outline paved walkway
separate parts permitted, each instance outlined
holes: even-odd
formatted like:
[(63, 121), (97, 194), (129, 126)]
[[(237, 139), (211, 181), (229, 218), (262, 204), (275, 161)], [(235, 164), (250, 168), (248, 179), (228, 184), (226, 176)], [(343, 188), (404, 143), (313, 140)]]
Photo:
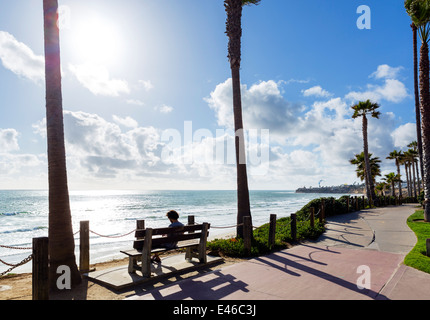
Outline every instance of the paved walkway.
[(415, 205), (404, 205), (399, 207), (390, 207), (367, 210), (330, 218), (327, 225), (327, 231), (315, 242), (306, 242), (292, 248), (225, 267), (201, 276), (183, 280), (171, 285), (150, 291), (142, 295), (129, 298), (136, 300), (181, 300), (185, 299), (202, 300), (284, 300), (288, 299), (325, 300), (340, 300), (430, 299), (430, 275), (401, 264), (405, 255), (412, 249), (416, 242), (416, 237), (406, 224), (407, 217), (415, 211)]

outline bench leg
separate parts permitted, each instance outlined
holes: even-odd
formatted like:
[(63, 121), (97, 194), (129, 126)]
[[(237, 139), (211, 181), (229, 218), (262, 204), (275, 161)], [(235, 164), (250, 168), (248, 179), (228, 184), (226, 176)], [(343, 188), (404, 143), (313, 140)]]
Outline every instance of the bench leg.
[(129, 273), (135, 273), (134, 266), (136, 259), (135, 257), (129, 257), (129, 261), (128, 270)]

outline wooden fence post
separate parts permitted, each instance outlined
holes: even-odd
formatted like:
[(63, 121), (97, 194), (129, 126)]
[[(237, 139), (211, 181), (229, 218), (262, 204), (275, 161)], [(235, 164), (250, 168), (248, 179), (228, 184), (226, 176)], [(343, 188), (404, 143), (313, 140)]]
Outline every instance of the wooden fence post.
[(325, 219), (325, 202), (323, 198), (321, 204), (320, 220), (321, 223), (324, 223)]
[(145, 229), (145, 220), (136, 220), (136, 229), (139, 230)]
[(355, 210), (358, 211), (359, 210), (358, 203), (358, 198), (359, 197), (355, 196)]
[[(185, 259), (187, 260), (191, 260), (192, 258), (192, 249), (191, 247), (187, 247), (186, 250)], [(188, 225), (194, 225), (195, 223), (195, 216), (193, 215), (189, 215), (188, 218)], [(194, 233), (194, 231), (189, 231), (189, 233)]]
[(41, 238), (33, 238), (33, 250), (32, 267), (32, 300), (49, 300), (49, 266), (48, 243), (48, 237), (43, 237)]
[(430, 240), (428, 237), (426, 240), (426, 254), (429, 258), (430, 256)]
[(90, 253), (89, 232), (89, 221), (80, 221), (80, 247), (79, 245), (80, 251), (80, 266), (79, 268), (81, 273), (84, 273), (89, 272), (90, 266)]
[(316, 208), (312, 207), (310, 209), (310, 224), (311, 228), (314, 228), (315, 224), (315, 209)]
[(362, 199), (362, 204), (361, 209), (365, 209), (365, 198), (363, 194)]
[(349, 213), (350, 209), (350, 198), (348, 195), (347, 200), (347, 213)]
[(276, 218), (277, 218), (276, 214), (271, 214), (270, 217), (269, 237), (268, 241), (269, 247), (270, 248), (272, 248), (273, 247), (275, 243), (276, 227)]
[(297, 240), (297, 219), (296, 214), (291, 214), (291, 233), (293, 242), (296, 242)]
[(244, 243), (244, 247), (248, 255), (251, 253), (251, 246), (252, 232), (251, 217), (249, 216), (244, 216), (243, 219), (243, 225)]

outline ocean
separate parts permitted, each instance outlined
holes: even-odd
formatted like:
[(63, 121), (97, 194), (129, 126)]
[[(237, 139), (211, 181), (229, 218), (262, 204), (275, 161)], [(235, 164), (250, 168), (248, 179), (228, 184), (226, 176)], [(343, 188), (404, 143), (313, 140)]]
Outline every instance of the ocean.
[[(70, 195), (73, 229), (75, 234), (76, 258), (79, 259), (79, 227), (80, 221), (88, 220), (90, 224), (90, 263), (102, 262), (125, 257), (119, 250), (131, 248), (134, 235), (133, 231), (136, 227), (136, 220), (145, 220), (146, 227), (156, 228), (168, 226), (169, 222), (166, 217), (166, 212), (174, 208), (180, 215), (180, 221), (187, 223), (187, 215), (194, 215), (196, 224), (206, 222), (211, 223), (210, 239), (235, 231), (236, 219), (236, 191), (104, 191), (71, 191)], [(33, 238), (48, 236), (48, 191), (12, 190), (0, 190), (0, 260), (10, 264), (17, 264), (31, 254), (31, 249), (13, 249), (1, 247), (6, 246), (30, 248)], [(300, 209), (311, 200), (320, 197), (338, 197), (342, 195), (324, 194), (297, 194), (293, 191), (250, 191), (251, 212), (254, 226), (259, 226), (268, 222), (271, 214), (276, 214), (278, 218), (286, 217)], [(13, 270), (14, 273), (31, 272), (31, 261)], [(11, 268), (0, 261), (0, 273)]]

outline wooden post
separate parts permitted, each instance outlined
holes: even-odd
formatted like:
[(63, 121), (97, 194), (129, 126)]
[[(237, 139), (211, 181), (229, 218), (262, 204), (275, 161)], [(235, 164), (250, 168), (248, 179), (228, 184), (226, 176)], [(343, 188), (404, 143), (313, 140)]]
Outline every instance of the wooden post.
[(358, 211), (359, 210), (358, 207), (358, 198), (359, 197), (355, 196), (355, 210)]
[(80, 266), (79, 268), (81, 273), (85, 273), (89, 272), (90, 266), (90, 253), (89, 232), (89, 221), (80, 221), (80, 247), (79, 245), (80, 251)]
[(320, 220), (321, 223), (324, 223), (325, 219), (325, 201), (323, 198), (321, 204)]
[(315, 209), (316, 208), (312, 207), (310, 209), (310, 224), (311, 228), (314, 228), (315, 224)]
[(360, 208), (365, 209), (365, 198), (363, 194), (362, 199), (362, 207)]
[(32, 274), (32, 300), (49, 300), (49, 285), (48, 281), (49, 277), (49, 266), (48, 243), (48, 237), (44, 237), (40, 238), (33, 238), (33, 243)]
[(136, 228), (137, 230), (141, 230), (145, 229), (145, 220), (136, 220)]
[(347, 200), (347, 213), (349, 213), (350, 209), (350, 198), (348, 195)]
[(429, 258), (430, 256), (430, 240), (428, 237), (426, 240), (426, 254)]
[(200, 241), (198, 252), (199, 262), (202, 263), (207, 263), (206, 247), (207, 241), (207, 237), (209, 226), (209, 224), (205, 222), (203, 224)]
[[(186, 260), (190, 261), (192, 258), (192, 249), (191, 247), (187, 247), (186, 249), (185, 258)], [(188, 218), (188, 225), (194, 225), (195, 223), (195, 219), (194, 215), (189, 215)], [(189, 233), (194, 233), (194, 231), (189, 231)]]
[(292, 241), (295, 242), (297, 241), (297, 219), (296, 214), (291, 214), (291, 229)]
[(271, 248), (273, 247), (275, 243), (276, 227), (276, 218), (277, 218), (276, 214), (271, 214), (270, 217), (269, 238), (268, 239), (269, 248)]
[(243, 224), (244, 242), (244, 246), (247, 253), (250, 254), (251, 252), (251, 246), (252, 232), (251, 217), (249, 216), (244, 216), (243, 219)]
[(143, 277), (148, 277), (148, 279), (151, 275), (151, 258), (152, 238), (152, 234), (153, 230), (151, 228), (147, 228), (149, 229), (146, 229), (146, 233), (143, 247), (142, 252), (142, 265), (141, 269)]

